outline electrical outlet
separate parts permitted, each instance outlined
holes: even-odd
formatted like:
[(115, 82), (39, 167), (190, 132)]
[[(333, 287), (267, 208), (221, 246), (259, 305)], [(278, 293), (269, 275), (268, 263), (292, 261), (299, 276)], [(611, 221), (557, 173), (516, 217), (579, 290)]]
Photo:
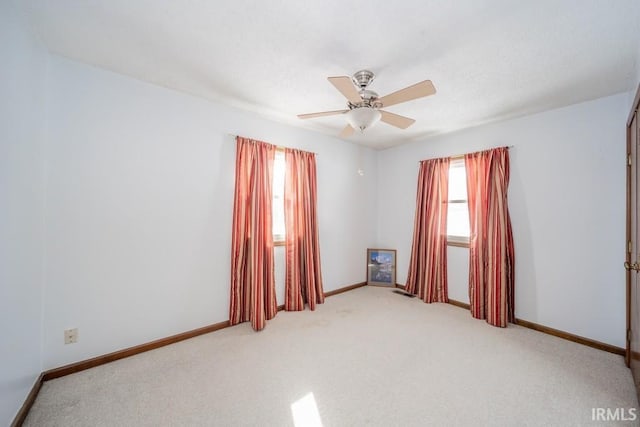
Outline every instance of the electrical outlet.
[(64, 331), (64, 343), (67, 344), (77, 343), (78, 339), (78, 331), (77, 327), (72, 329), (68, 329)]

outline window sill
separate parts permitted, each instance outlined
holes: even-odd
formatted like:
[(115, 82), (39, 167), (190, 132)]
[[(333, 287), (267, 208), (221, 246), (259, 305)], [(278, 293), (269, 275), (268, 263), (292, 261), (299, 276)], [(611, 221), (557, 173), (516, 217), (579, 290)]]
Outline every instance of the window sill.
[(274, 246), (285, 246), (286, 244), (287, 243), (283, 240), (284, 241), (274, 241)]
[(453, 241), (449, 240), (448, 242), (447, 240), (447, 246), (461, 247), (465, 248), (469, 248), (469, 243), (467, 242)]

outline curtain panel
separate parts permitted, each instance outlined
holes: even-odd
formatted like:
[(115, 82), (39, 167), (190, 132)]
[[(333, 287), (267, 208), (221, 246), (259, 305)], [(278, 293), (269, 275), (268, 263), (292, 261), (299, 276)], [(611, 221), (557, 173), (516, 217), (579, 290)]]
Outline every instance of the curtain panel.
[(447, 225), (449, 158), (444, 158), (421, 161), (419, 173), (413, 239), (409, 269), (406, 285), (406, 292), (418, 295), (424, 302), (448, 302), (447, 277)]
[(272, 223), (272, 186), (273, 166), (276, 147), (263, 142), (237, 137), (235, 187), (232, 238), (231, 269), (230, 322), (233, 325), (250, 320), (255, 331), (263, 329), (267, 320), (273, 318), (277, 312), (274, 271)]
[(285, 175), (285, 217), (286, 239), (285, 310), (292, 311), (303, 310), (306, 302), (311, 310), (315, 310), (316, 304), (324, 303), (324, 297), (321, 270), (318, 225), (316, 210), (317, 200), (316, 165), (314, 153), (286, 148), (285, 153), (286, 170)]
[(470, 237), (469, 286), (470, 308), (473, 317), (487, 320), (492, 325), (505, 328), (508, 322), (514, 322), (514, 265), (515, 261), (512, 231), (507, 202), (507, 193), (510, 170), (508, 148), (503, 147), (465, 155), (465, 163), (467, 178), (468, 201), (470, 220)]

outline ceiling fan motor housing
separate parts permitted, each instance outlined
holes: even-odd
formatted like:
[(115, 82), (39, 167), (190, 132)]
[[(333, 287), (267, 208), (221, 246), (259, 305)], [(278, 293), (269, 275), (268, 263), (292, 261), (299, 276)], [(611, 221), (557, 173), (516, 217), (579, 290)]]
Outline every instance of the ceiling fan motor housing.
[(374, 73), (368, 70), (360, 70), (353, 74), (352, 80), (356, 86), (357, 86), (362, 90), (366, 89), (367, 86), (373, 81), (374, 77)]

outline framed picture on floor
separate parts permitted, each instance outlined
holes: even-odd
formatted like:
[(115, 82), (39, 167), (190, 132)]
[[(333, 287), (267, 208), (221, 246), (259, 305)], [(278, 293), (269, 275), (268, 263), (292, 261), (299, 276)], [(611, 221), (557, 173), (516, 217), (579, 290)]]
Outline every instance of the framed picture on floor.
[(386, 249), (373, 249), (369, 248), (367, 251), (367, 285), (396, 287), (396, 250)]

